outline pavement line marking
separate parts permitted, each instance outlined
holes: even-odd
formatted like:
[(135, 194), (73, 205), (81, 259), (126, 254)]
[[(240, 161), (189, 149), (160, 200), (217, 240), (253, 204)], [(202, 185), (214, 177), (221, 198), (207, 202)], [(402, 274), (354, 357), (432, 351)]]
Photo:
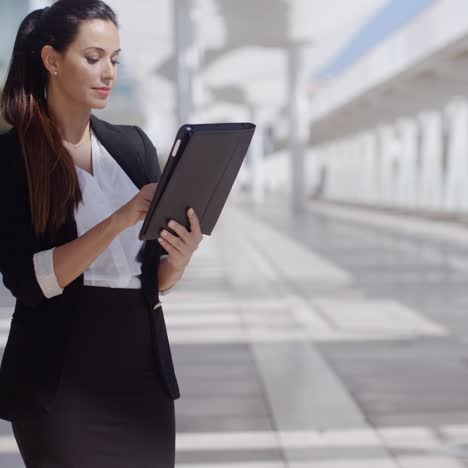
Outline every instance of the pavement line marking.
[(340, 299), (330, 298), (311, 301), (341, 330), (375, 332), (373, 333), (411, 332), (415, 334), (437, 336), (446, 336), (450, 334), (446, 328), (418, 313), (414, 310), (397, 301), (386, 299)]
[[(366, 461), (374, 456), (380, 467), (396, 467), (391, 455), (386, 450), (374, 429), (366, 422), (365, 417), (342, 382), (326, 362), (311, 340), (300, 342), (284, 342), (280, 344), (262, 343), (255, 339), (250, 343), (253, 356), (265, 389), (266, 396), (272, 409), (272, 416), (279, 430), (285, 430), (290, 428), (332, 430), (336, 428), (348, 427), (359, 428), (373, 433), (374, 440), (379, 441), (367, 455)], [(248, 233), (243, 237), (228, 235), (233, 229), (227, 231), (227, 243), (238, 256), (227, 255), (227, 273), (235, 291), (242, 292), (242, 282), (236, 281), (235, 275), (245, 274), (245, 270), (255, 271), (255, 279), (267, 295), (273, 290), (280, 298), (283, 294), (294, 297), (302, 305), (310, 307), (310, 313), (318, 316), (317, 309), (313, 307), (300, 295), (295, 293), (293, 286), (296, 281), (305, 282), (326, 281), (337, 289), (350, 286), (352, 278), (351, 274), (329, 261), (318, 256), (309, 255), (311, 248), (291, 239), (264, 223), (258, 222), (254, 217), (238, 212), (233, 225), (249, 225)], [(301, 260), (295, 257), (291, 263), (285, 261), (284, 256), (279, 256), (278, 252), (291, 252), (296, 246), (301, 253)], [(281, 448), (290, 468), (294, 466), (297, 459), (288, 446)], [(238, 273), (234, 267), (240, 252), (243, 258), (249, 258), (248, 265), (243, 264), (243, 270)], [(290, 315), (292, 324), (301, 325), (289, 311), (285, 304), (285, 313)], [(350, 467), (363, 466), (362, 459), (354, 460)], [(244, 318), (249, 315), (249, 309), (240, 307), (240, 312)], [(306, 337), (310, 331), (307, 327), (300, 327)], [(326, 333), (331, 329), (330, 324), (323, 323)], [(296, 272), (296, 264), (304, 266)], [(251, 327), (245, 321), (247, 330), (251, 331)], [(308, 275), (306, 270), (314, 272)]]
[(428, 239), (448, 239), (465, 245), (468, 244), (468, 229), (455, 223), (440, 221), (421, 219), (408, 215), (395, 215), (362, 208), (346, 206), (315, 203), (312, 205), (306, 206), (306, 210), (312, 213), (317, 212), (327, 215), (332, 215), (350, 220), (368, 224), (372, 224), (390, 228), (393, 230), (398, 226), (398, 231), (414, 235), (420, 235)]
[[(187, 464), (183, 463), (177, 463), (176, 466), (178, 468), (290, 468), (290, 465), (286, 465), (281, 462), (275, 462), (270, 461), (266, 462), (248, 462), (216, 463), (209, 463), (195, 464), (189, 463)], [(311, 468), (309, 464), (306, 468)]]
[[(305, 448), (340, 448), (381, 446), (382, 442), (377, 435), (374, 429), (345, 429), (343, 430), (326, 430), (322, 431), (306, 430), (253, 431), (237, 432), (203, 432), (199, 433), (193, 432), (189, 433), (185, 432), (177, 433), (177, 451), (194, 451), (244, 449)], [(407, 433), (403, 427), (396, 430), (401, 432), (400, 437), (404, 438)]]

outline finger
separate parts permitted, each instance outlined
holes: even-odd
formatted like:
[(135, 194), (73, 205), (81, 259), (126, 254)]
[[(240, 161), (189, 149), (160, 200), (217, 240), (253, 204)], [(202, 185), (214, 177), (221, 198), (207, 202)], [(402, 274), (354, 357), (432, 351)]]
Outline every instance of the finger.
[(174, 220), (170, 220), (168, 224), (168, 226), (176, 232), (185, 242), (189, 242), (191, 241), (190, 236), (190, 234), (184, 226)]
[[(191, 208), (187, 211), (191, 227), (191, 232), (194, 233), (194, 231), (197, 235), (201, 234), (201, 230), (199, 221), (198, 217), (193, 209), (194, 208)], [(190, 211), (193, 210), (193, 213)]]
[(150, 198), (149, 200), (145, 198), (144, 197), (141, 201), (140, 206), (146, 208), (144, 209), (149, 209), (150, 204), (151, 206), (151, 202)]
[(176, 232), (179, 236), (179, 237), (183, 239), (187, 247), (193, 252), (198, 247), (198, 243), (196, 239), (196, 235), (192, 232), (187, 231), (187, 229), (182, 225), (174, 220), (169, 220), (168, 226)]
[(141, 190), (142, 193), (147, 193), (145, 192), (153, 193), (156, 191), (158, 183), (153, 183), (152, 184), (148, 184), (144, 186)]
[(151, 201), (153, 199), (154, 195), (154, 191), (142, 191), (142, 197), (146, 200)]
[(158, 241), (161, 245), (168, 253), (168, 254), (177, 255), (183, 255), (183, 254), (180, 250), (165, 239), (162, 237), (158, 237)]
[(184, 253), (186, 249), (185, 243), (181, 239), (176, 236), (175, 236), (166, 230), (163, 229), (160, 234), (160, 238), (161, 237), (169, 243), (175, 248), (182, 253)]
[(140, 197), (140, 198), (144, 200), (145, 201), (150, 202), (152, 198), (151, 194), (145, 193)]

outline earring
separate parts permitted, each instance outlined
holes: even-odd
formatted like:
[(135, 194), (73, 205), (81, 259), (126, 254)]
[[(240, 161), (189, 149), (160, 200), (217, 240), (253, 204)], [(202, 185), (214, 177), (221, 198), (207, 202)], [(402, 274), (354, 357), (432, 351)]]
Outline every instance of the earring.
[(55, 70), (54, 75), (57, 75), (57, 71), (56, 72)]

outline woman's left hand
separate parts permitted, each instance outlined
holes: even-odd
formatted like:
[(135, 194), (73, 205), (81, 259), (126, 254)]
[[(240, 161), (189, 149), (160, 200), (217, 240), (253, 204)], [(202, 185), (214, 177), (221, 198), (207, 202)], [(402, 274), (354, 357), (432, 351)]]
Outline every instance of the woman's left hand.
[(167, 251), (168, 255), (166, 259), (176, 270), (183, 271), (189, 262), (193, 253), (198, 247), (203, 238), (200, 227), (199, 220), (195, 212), (191, 213), (191, 208), (187, 212), (190, 224), (190, 232), (183, 226), (174, 220), (170, 220), (168, 226), (177, 233), (178, 237), (163, 229), (161, 232), (161, 237), (157, 238), (161, 246)]

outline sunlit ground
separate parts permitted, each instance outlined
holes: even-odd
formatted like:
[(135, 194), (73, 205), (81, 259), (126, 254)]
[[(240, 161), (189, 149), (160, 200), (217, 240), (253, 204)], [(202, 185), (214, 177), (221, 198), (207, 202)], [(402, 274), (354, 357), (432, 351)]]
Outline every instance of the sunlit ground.
[[(231, 197), (211, 237), (205, 236), (178, 286), (162, 300), (182, 397), (176, 401), (177, 466), (184, 468), (362, 468), (456, 468), (468, 466), (468, 355), (466, 348), (468, 294), (466, 287), (468, 261), (463, 227), (323, 204), (313, 205), (305, 215), (293, 219), (284, 197), (271, 196), (261, 208), (254, 209), (248, 200), (238, 195)], [(17, 448), (8, 425), (4, 423), (0, 440), (0, 467), (20, 466)], [(12, 300), (3, 292), (0, 324), (4, 340), (7, 336)]]

